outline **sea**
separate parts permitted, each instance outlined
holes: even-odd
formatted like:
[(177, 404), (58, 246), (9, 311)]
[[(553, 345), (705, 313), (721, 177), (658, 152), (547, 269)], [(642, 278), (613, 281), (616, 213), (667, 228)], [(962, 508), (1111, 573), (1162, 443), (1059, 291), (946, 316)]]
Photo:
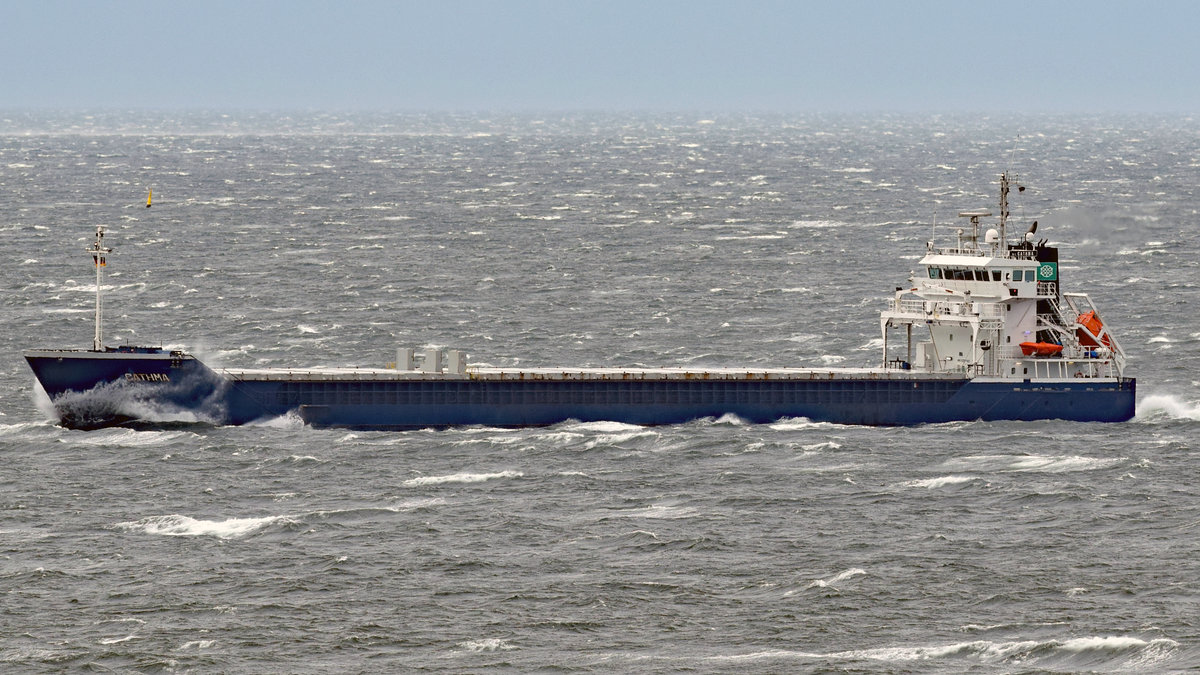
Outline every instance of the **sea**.
[[(5, 672), (289, 673), (636, 672), (969, 673), (1180, 672), (1200, 670), (1200, 304), (1200, 118), (1183, 115), (580, 113), (434, 113), (0, 110), (0, 604), (0, 668)], [(94, 329), (95, 275), (87, 252), (97, 224), (105, 224), (104, 342), (186, 349), (216, 367), (384, 366), (400, 347), (464, 349), (471, 364), (502, 366), (871, 366), (882, 358), (878, 313), (895, 288), (907, 285), (929, 241), (952, 244), (971, 209), (997, 211), (999, 174), (1014, 176), (1010, 233), (1038, 222), (1037, 236), (1060, 248), (1063, 287), (1089, 293), (1125, 351), (1138, 389), (1136, 418), (1126, 423), (970, 422), (873, 429), (790, 419), (760, 425), (729, 417), (658, 427), (568, 422), (545, 428), (370, 432), (310, 429), (292, 415), (231, 428), (182, 411), (154, 411), (137, 427), (78, 432), (60, 428), (21, 354), (27, 348), (90, 348)]]

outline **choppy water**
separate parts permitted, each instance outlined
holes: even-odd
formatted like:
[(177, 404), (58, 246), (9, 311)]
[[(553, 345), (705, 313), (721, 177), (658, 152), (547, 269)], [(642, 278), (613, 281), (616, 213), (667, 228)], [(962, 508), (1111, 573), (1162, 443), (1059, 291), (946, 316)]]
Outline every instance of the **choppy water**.
[[(6, 247), (0, 359), (0, 662), (6, 670), (294, 672), (475, 671), (494, 666), (571, 671), (1152, 672), (1200, 669), (1200, 471), (1193, 452), (1200, 437), (1200, 197), (1200, 121), (1170, 117), (758, 117), (31, 114), (0, 114), (0, 239)], [(659, 429), (593, 423), (511, 431), (478, 428), (404, 433), (317, 432), (286, 418), (253, 427), (221, 428), (172, 419), (153, 429), (70, 432), (48, 423), (21, 349), (90, 345), (93, 282), (85, 248), (97, 223), (110, 224), (107, 341), (180, 345), (221, 366), (382, 365), (398, 346), (451, 345), (491, 365), (865, 365), (877, 357), (881, 300), (913, 269), (936, 218), (944, 241), (958, 210), (994, 208), (995, 176), (1008, 167), (1031, 189), (1014, 202), (1013, 217), (1062, 246), (1064, 284), (1092, 294), (1127, 350), (1139, 385), (1138, 418), (1126, 424), (964, 423), (897, 429), (857, 428), (789, 420), (758, 426), (724, 418)]]

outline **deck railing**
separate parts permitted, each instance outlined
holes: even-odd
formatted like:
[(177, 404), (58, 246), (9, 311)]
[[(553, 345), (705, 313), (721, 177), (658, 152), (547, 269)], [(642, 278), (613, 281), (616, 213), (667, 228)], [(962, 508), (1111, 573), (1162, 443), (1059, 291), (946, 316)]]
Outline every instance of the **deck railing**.
[(914, 314), (926, 314), (931, 312), (942, 315), (963, 316), (972, 316), (977, 314), (980, 318), (995, 319), (1003, 317), (1003, 311), (999, 305), (985, 302), (978, 303), (959, 301), (940, 301), (931, 303), (927, 306), (926, 301), (906, 299), (900, 300), (892, 299), (889, 303), (889, 308), (893, 311)]

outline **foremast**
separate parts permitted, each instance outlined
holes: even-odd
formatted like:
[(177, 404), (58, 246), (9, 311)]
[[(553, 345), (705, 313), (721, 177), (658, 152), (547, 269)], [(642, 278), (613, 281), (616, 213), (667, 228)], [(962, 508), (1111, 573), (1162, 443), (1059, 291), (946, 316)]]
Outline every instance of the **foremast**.
[(93, 351), (104, 351), (102, 335), (102, 313), (103, 309), (102, 290), (102, 273), (106, 263), (106, 257), (113, 249), (103, 246), (104, 226), (96, 225), (96, 239), (92, 246), (85, 251), (92, 256), (96, 277), (95, 318), (95, 329), (93, 345)]

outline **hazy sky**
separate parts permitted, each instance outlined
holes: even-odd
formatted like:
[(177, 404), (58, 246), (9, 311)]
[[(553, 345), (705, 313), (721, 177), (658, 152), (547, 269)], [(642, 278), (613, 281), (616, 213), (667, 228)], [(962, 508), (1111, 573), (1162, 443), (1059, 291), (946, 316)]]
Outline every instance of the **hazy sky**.
[(1200, 111), (1200, 1), (926, 1), (922, 0), (668, 1), (384, 1), (0, 0), (0, 108), (115, 108), (475, 110), (1018, 111)]

